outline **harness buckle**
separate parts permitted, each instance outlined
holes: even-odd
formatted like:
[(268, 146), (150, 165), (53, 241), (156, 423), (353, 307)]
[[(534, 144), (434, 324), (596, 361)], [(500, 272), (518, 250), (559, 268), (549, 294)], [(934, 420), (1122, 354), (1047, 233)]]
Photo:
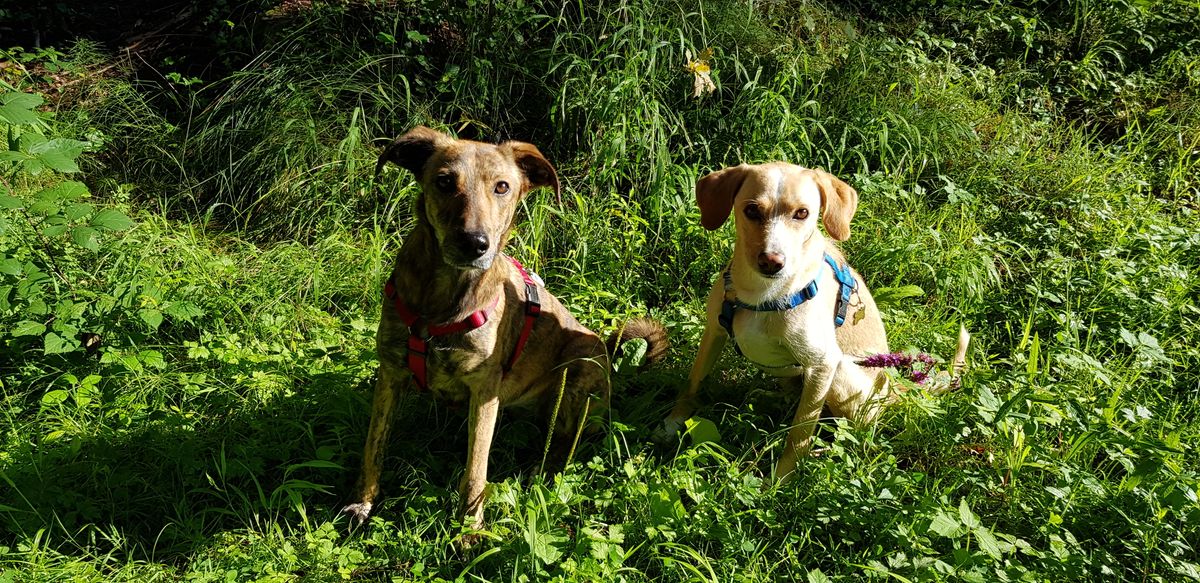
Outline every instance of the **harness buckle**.
[(541, 312), (541, 305), (539, 299), (538, 289), (536, 284), (527, 281), (525, 284), (526, 299), (525, 304), (525, 314), (529, 316), (538, 316)]

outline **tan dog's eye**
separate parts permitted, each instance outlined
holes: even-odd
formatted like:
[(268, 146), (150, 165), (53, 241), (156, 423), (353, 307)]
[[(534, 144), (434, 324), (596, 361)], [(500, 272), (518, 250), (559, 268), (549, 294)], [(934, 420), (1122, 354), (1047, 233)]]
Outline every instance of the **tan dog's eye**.
[(435, 184), (439, 190), (446, 191), (451, 191), (454, 185), (454, 180), (452, 176), (447, 174), (443, 174), (436, 177)]
[(495, 187), (494, 192), (499, 195), (503, 195), (507, 194), (510, 190), (509, 184), (504, 181), (499, 181)]
[(809, 215), (809, 211), (805, 208), (801, 208), (796, 211), (793, 218), (796, 220), (802, 220), (806, 219)]
[(758, 221), (762, 219), (761, 212), (758, 205), (754, 204), (750, 204), (745, 207), (743, 212), (745, 216), (749, 219), (754, 221)]

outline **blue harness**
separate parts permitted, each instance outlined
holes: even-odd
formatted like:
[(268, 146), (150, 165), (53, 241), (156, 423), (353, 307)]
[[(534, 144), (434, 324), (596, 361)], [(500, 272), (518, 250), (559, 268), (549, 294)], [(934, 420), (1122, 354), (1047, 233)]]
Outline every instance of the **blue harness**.
[[(819, 275), (806, 286), (786, 298), (781, 298), (754, 305), (741, 302), (735, 298), (731, 299), (727, 296), (723, 303), (718, 322), (726, 331), (738, 354), (745, 357), (736, 341), (733, 329), (733, 320), (736, 310), (743, 309), (759, 312), (772, 311), (786, 311), (799, 306), (814, 297), (818, 290)], [(857, 288), (857, 283), (848, 265), (839, 265), (831, 255), (826, 253), (823, 260), (831, 268), (840, 288), (835, 310), (834, 321), (836, 327), (840, 327), (845, 323), (851, 295)], [(733, 286), (731, 272), (728, 268), (723, 274), (725, 288), (726, 292), (733, 292)], [(790, 368), (790, 365), (782, 367), (770, 367), (751, 362), (760, 368), (766, 369)]]

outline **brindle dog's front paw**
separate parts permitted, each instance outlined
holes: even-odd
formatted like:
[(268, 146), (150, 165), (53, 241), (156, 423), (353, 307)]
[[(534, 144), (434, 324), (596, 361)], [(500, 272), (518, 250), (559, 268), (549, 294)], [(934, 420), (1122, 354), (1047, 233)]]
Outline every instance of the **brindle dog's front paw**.
[(366, 522), (369, 517), (373, 505), (369, 502), (362, 502), (350, 504), (342, 508), (341, 513), (350, 517), (351, 527), (359, 526)]

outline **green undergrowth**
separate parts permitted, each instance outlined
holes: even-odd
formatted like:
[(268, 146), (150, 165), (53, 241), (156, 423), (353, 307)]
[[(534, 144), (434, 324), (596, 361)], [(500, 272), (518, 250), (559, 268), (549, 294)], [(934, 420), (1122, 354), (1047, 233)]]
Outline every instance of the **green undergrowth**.
[[(204, 80), (173, 71), (93, 75), (110, 57), (93, 44), (5, 54), (22, 67), (1, 69), (0, 236), (0, 581), (460, 581), (1200, 580), (1200, 466), (1194, 445), (1200, 437), (1200, 283), (1200, 84), (1195, 7), (1182, 3), (934, 3), (697, 2), (543, 3), (282, 3), (259, 22), (230, 22), (225, 36), (253, 29), (256, 51), (232, 74)], [(519, 411), (504, 412), (492, 455), (488, 524), (479, 545), (463, 550), (453, 512), (467, 444), (464, 412), (414, 396), (404, 403), (384, 470), (384, 498), (367, 528), (352, 529), (337, 513), (354, 479), (368, 421), (381, 283), (411, 222), (412, 180), (401, 170), (372, 175), (379, 144), (419, 122), (475, 139), (523, 139), (537, 144), (560, 169), (564, 196), (535, 192), (524, 204), (509, 251), (541, 274), (552, 292), (586, 325), (606, 332), (631, 316), (649, 314), (667, 325), (674, 346), (666, 363), (643, 373), (617, 371), (613, 411), (561, 474), (538, 473), (544, 437), (540, 419)], [(861, 203), (845, 251), (877, 296), (893, 348), (951, 355), (960, 323), (972, 332), (971, 366), (957, 391), (935, 397), (914, 386), (870, 428), (828, 419), (817, 435), (822, 449), (787, 486), (766, 484), (795, 401), (728, 351), (702, 392), (705, 404), (678, 446), (654, 446), (649, 438), (684, 383), (703, 325), (702, 299), (732, 250), (733, 230), (703, 231), (693, 201), (695, 178), (724, 165), (775, 159), (826, 168), (858, 188)], [(708, 49), (714, 93), (696, 96), (687, 63)], [(57, 74), (80, 82), (47, 88)]]

